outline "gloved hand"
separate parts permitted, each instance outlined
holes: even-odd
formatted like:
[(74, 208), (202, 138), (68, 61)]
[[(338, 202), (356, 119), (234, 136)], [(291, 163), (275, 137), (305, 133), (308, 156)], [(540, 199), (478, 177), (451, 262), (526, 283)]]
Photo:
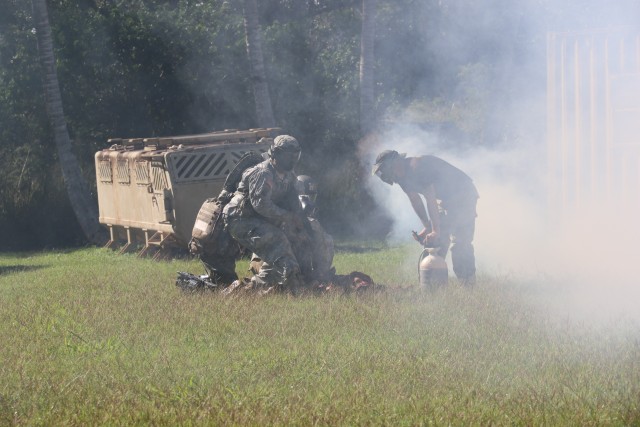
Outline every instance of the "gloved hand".
[(302, 219), (298, 213), (291, 212), (286, 215), (285, 219), (282, 223), (283, 229), (287, 230), (300, 230), (304, 228), (304, 225)]
[(188, 246), (189, 252), (193, 255), (197, 255), (202, 253), (203, 249), (202, 245), (200, 243), (197, 239), (193, 238), (189, 242)]

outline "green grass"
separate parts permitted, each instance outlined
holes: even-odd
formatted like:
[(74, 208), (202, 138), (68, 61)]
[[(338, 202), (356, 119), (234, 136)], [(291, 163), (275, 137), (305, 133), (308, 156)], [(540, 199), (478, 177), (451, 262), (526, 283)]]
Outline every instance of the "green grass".
[[(359, 270), (388, 286), (386, 292), (360, 296), (291, 297), (282, 295), (225, 299), (215, 293), (183, 294), (174, 285), (175, 271), (203, 272), (197, 261), (181, 260), (158, 262), (98, 249), (0, 256), (0, 425), (427, 425), (640, 425), (640, 327), (631, 320), (613, 324), (590, 323), (555, 315), (543, 304), (548, 283), (520, 283), (505, 277), (480, 277), (476, 289), (464, 289), (453, 279), (449, 287), (428, 295), (416, 289), (418, 252), (414, 246), (389, 248), (379, 244), (339, 244), (335, 263), (339, 274)], [(239, 263), (240, 274), (247, 265)]]

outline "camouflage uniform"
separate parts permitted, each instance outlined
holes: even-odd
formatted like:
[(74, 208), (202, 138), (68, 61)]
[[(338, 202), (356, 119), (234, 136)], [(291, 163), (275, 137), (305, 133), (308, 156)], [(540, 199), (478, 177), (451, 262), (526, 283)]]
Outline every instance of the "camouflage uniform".
[(310, 270), (310, 262), (299, 261), (294, 253), (294, 246), (297, 246), (296, 236), (300, 234), (299, 226), (296, 229), (296, 216), (300, 217), (302, 214), (294, 184), (297, 176), (292, 172), (278, 173), (269, 159), (245, 171), (235, 195), (224, 210), (226, 227), (230, 234), (239, 244), (258, 255), (264, 262), (258, 273), (251, 279), (261, 285), (282, 285), (293, 288), (300, 286), (301, 264), (303, 270)]
[[(332, 237), (324, 229), (316, 217), (316, 210), (315, 201), (317, 193), (315, 181), (306, 175), (297, 176), (296, 186), (302, 210), (307, 220), (307, 226), (304, 231), (308, 236), (308, 240), (303, 233), (299, 233), (289, 238), (292, 243), (294, 252), (299, 260), (304, 259), (303, 267), (311, 262), (311, 271), (303, 271), (304, 278), (310, 283), (316, 280), (323, 282), (331, 281), (336, 272), (332, 266), (334, 254), (334, 245)], [(262, 261), (259, 256), (254, 253), (251, 258), (250, 269), (254, 274), (259, 271)]]

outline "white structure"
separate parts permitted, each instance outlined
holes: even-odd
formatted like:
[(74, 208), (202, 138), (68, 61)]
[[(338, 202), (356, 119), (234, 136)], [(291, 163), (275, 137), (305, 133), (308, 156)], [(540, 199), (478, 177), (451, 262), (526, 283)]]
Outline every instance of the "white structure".
[(625, 29), (609, 30), (548, 34), (547, 65), (547, 121), (550, 204), (565, 213), (578, 209), (587, 209), (597, 203), (609, 205), (613, 209), (640, 209), (640, 34)]

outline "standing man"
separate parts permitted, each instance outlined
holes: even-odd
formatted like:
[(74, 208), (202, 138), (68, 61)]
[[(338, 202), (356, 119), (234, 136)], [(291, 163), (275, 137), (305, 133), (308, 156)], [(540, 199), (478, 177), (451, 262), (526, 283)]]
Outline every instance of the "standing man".
[[(373, 171), (382, 181), (390, 185), (397, 183), (407, 195), (414, 210), (424, 227), (418, 234), (419, 239), (433, 245), (440, 245), (439, 254), (445, 258), (450, 245), (454, 273), (464, 283), (470, 285), (475, 284), (475, 260), (473, 244), (478, 193), (470, 177), (456, 167), (437, 157), (429, 155), (417, 157), (409, 157), (394, 150), (385, 150), (377, 156)], [(426, 211), (422, 200), (421, 194), (426, 201)]]
[(232, 237), (242, 246), (255, 254), (264, 261), (258, 272), (250, 279), (253, 285), (263, 289), (276, 288), (294, 290), (303, 285), (302, 276), (311, 270), (311, 261), (306, 259), (298, 252), (294, 255), (294, 246), (299, 244), (295, 239), (304, 239), (303, 213), (296, 190), (296, 176), (293, 170), (300, 157), (301, 151), (298, 141), (294, 137), (287, 135), (279, 135), (274, 139), (268, 152), (269, 158), (244, 172), (234, 196), (223, 210), (226, 228)]

